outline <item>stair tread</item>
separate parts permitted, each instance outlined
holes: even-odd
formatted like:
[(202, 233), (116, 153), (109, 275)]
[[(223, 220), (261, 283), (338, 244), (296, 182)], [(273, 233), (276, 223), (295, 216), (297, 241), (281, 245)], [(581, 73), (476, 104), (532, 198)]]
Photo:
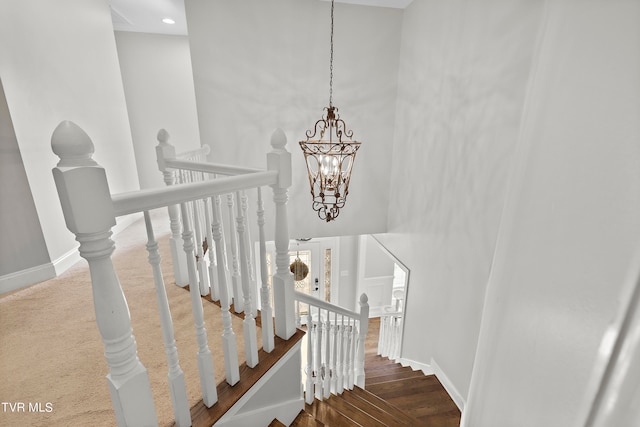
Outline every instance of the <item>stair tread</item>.
[(335, 426), (359, 426), (366, 427), (366, 425), (360, 424), (352, 419), (346, 414), (339, 411), (335, 408), (328, 404), (326, 400), (322, 400), (322, 401), (315, 399), (312, 405), (310, 405), (311, 410), (310, 413), (318, 420), (326, 425)]
[(400, 427), (408, 425), (415, 425), (416, 421), (407, 416), (405, 412), (372, 394), (358, 387), (354, 387), (354, 391), (342, 393), (342, 397), (353, 405), (359, 408), (387, 426), (392, 427)]
[(366, 390), (359, 387), (355, 386), (351, 393), (357, 396), (394, 416), (401, 425), (413, 425), (415, 420), (405, 412), (374, 394), (369, 392)]
[(269, 427), (287, 427), (284, 423), (280, 422), (276, 417), (268, 426)]
[(365, 389), (379, 396), (383, 394), (392, 396), (396, 394), (405, 394), (422, 390), (436, 390), (440, 389), (441, 385), (434, 375), (425, 376), (423, 375), (413, 377), (393, 380), (386, 382), (381, 382), (365, 386)]
[(325, 400), (329, 406), (346, 415), (355, 422), (361, 425), (369, 427), (385, 427), (386, 424), (382, 422), (370, 414), (364, 411), (359, 407), (354, 405), (344, 398), (344, 394), (350, 394), (350, 391), (345, 391), (342, 396), (333, 395), (328, 399)]
[(392, 372), (385, 375), (373, 376), (371, 377), (365, 376), (365, 383), (367, 386), (369, 385), (386, 382), (402, 379), (413, 378), (418, 378), (426, 376), (420, 371), (414, 371), (410, 369), (396, 372)]
[(321, 421), (316, 419), (313, 415), (305, 410), (301, 410), (297, 417), (294, 420), (290, 426), (303, 427), (321, 427), (325, 425)]

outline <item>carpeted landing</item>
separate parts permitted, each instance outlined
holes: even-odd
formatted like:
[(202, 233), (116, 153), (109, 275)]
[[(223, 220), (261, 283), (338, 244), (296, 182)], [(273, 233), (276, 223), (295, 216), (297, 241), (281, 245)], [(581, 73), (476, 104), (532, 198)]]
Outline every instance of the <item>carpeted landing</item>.
[[(0, 298), (0, 405), (0, 426), (115, 426), (115, 421), (106, 376), (108, 372), (102, 341), (96, 324), (88, 265), (83, 259), (61, 276)], [(148, 371), (160, 427), (174, 422), (167, 381), (167, 366), (151, 268), (147, 261), (146, 236), (143, 220), (139, 220), (114, 238), (116, 245), (113, 261), (130, 309), (133, 331), (138, 347), (138, 356)], [(201, 399), (196, 357), (197, 346), (189, 293), (174, 285), (168, 245), (168, 221), (162, 212), (153, 212), (154, 225), (162, 259), (162, 269), (173, 320), (181, 367), (184, 372), (191, 406)], [(221, 346), (222, 321), (219, 308), (213, 304), (204, 304), (205, 320), (217, 383), (224, 381), (224, 365)], [(244, 362), (241, 320), (232, 315), (234, 331), (238, 342), (239, 364)], [(261, 348), (260, 332), (258, 328), (258, 341)]]

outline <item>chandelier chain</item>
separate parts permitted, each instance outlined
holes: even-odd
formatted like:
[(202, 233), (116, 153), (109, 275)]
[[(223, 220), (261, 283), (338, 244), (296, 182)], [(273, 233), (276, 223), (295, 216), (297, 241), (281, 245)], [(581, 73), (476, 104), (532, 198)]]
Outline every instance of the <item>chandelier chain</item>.
[(329, 107), (332, 107), (333, 81), (333, 62), (334, 50), (333, 46), (334, 46), (333, 40), (334, 34), (334, 0), (331, 0), (331, 20), (330, 43), (330, 84), (329, 93), (330, 91)]

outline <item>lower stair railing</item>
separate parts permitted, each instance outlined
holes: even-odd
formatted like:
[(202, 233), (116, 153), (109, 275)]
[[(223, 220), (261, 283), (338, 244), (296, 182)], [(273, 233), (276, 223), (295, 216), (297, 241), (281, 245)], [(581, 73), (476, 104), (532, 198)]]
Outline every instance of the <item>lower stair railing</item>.
[(400, 357), (404, 312), (397, 312), (386, 312), (380, 315), (380, 327), (377, 353), (394, 361)]
[[(188, 426), (192, 424), (184, 377), (176, 349), (173, 325), (160, 265), (160, 257), (148, 211), (162, 207), (180, 213), (178, 223), (172, 218), (172, 238), (179, 229), (182, 248), (172, 245), (172, 256), (181, 248), (188, 282), (197, 343), (197, 360), (203, 404), (208, 407), (215, 405), (218, 398), (209, 340), (204, 325), (201, 285), (206, 279), (196, 262), (203, 259), (206, 249), (200, 247), (204, 240), (209, 246), (209, 262), (219, 267), (208, 278), (208, 289), (216, 289), (222, 308), (223, 330), (214, 333), (222, 338), (226, 382), (232, 386), (240, 380), (235, 333), (231, 325), (229, 285), (227, 278), (220, 198), (228, 193), (237, 195), (271, 185), (274, 193), (275, 214), (276, 272), (272, 278), (274, 294), (275, 334), (283, 340), (289, 340), (296, 332), (294, 315), (293, 278), (288, 268), (288, 231), (286, 210), (287, 190), (291, 183), (290, 154), (285, 150), (286, 138), (281, 130), (276, 131), (271, 138), (272, 151), (267, 155), (267, 170), (247, 170), (235, 176), (172, 185), (167, 187), (112, 195), (109, 188), (106, 171), (92, 159), (94, 148), (89, 136), (73, 122), (61, 122), (52, 135), (52, 150), (61, 158), (53, 173), (67, 227), (76, 235), (80, 254), (89, 264), (97, 324), (103, 341), (109, 373), (107, 377), (116, 419), (118, 426), (153, 426), (158, 424), (147, 371), (139, 359), (127, 302), (111, 260), (114, 244), (110, 237), (117, 217), (144, 212), (147, 230), (149, 259), (153, 272), (165, 351), (169, 368), (168, 379), (176, 426)], [(252, 314), (248, 266), (241, 261), (243, 301), (235, 300), (235, 304), (243, 306), (245, 313), (243, 328), (246, 365), (251, 369), (259, 364), (255, 320)], [(263, 319), (262, 324), (263, 352), (273, 351), (274, 334), (265, 273), (262, 288)], [(240, 257), (247, 259), (244, 247), (246, 223), (242, 208), (238, 206), (235, 224)], [(260, 219), (260, 238), (264, 241), (264, 218)]]
[(365, 380), (364, 363), (365, 340), (368, 328), (369, 306), (366, 294), (362, 294), (359, 300), (360, 312), (348, 310), (301, 292), (295, 291), (294, 296), (296, 303), (296, 318), (299, 326), (306, 322), (307, 333), (306, 338), (306, 359), (303, 363), (306, 376), (305, 385), (305, 402), (311, 404), (315, 398), (321, 400), (329, 398), (331, 394), (340, 394), (346, 389), (352, 390), (355, 384), (363, 389)]

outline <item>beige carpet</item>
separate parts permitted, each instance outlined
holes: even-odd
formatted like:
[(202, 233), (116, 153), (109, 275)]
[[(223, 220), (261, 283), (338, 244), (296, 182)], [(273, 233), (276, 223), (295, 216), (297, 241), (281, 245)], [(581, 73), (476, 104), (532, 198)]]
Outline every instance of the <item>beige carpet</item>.
[[(0, 421), (0, 426), (114, 426), (115, 422), (106, 376), (108, 369), (103, 353), (104, 349), (95, 320), (91, 288), (87, 263), (83, 260), (61, 276), (0, 298), (0, 403)], [(143, 221), (139, 220), (116, 237), (116, 251), (113, 257), (116, 270), (129, 305), (139, 358), (148, 370), (160, 426), (172, 424), (173, 416), (167, 381), (167, 366), (151, 269), (147, 261), (146, 234)], [(196, 357), (197, 347), (189, 294), (185, 290), (174, 285), (168, 248), (168, 222), (162, 212), (154, 212), (154, 222), (163, 260), (162, 267), (174, 325), (181, 366), (184, 372), (191, 406), (201, 399)], [(224, 381), (224, 368), (221, 345), (222, 322), (219, 308), (205, 301), (205, 318), (217, 383)], [(232, 315), (238, 344), (239, 363), (244, 363), (241, 320)], [(24, 403), (24, 411), (20, 410), (19, 402)]]

